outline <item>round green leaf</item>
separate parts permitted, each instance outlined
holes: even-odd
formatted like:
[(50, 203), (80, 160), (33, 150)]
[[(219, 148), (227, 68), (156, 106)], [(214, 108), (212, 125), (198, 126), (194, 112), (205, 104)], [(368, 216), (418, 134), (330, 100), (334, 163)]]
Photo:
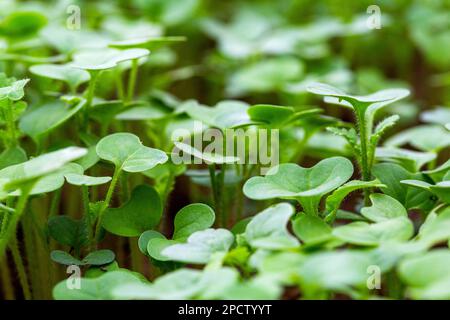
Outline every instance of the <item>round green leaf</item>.
[(234, 237), (232, 233), (225, 229), (205, 229), (207, 230), (197, 231), (189, 236), (186, 243), (180, 243), (171, 245), (164, 248), (161, 252), (162, 256), (163, 256), (170, 260), (186, 263), (201, 264), (205, 264), (210, 261), (214, 254), (224, 254), (229, 250), (234, 241)]
[(275, 250), (295, 248), (299, 246), (298, 240), (289, 233), (286, 228), (290, 218), (294, 213), (294, 209), (289, 203), (281, 203), (270, 207), (259, 213), (249, 222), (245, 230), (245, 238), (252, 247), (271, 250)]
[(114, 163), (117, 168), (129, 172), (142, 172), (151, 169), (159, 164), (165, 163), (168, 159), (167, 155), (162, 151), (144, 146), (136, 135), (128, 133), (116, 133), (108, 136), (99, 141), (96, 148), (97, 153), (100, 158)]
[(90, 75), (87, 71), (75, 68), (69, 65), (45, 64), (41, 64), (39, 65), (34, 65), (29, 68), (30, 72), (34, 74), (39, 76), (62, 81), (66, 82), (71, 88), (76, 89), (80, 85), (90, 80)]
[(158, 193), (153, 187), (146, 185), (140, 185), (133, 190), (129, 201), (120, 208), (108, 208), (105, 212), (102, 222), (102, 226), (108, 231), (114, 234), (127, 237), (136, 237), (146, 230), (155, 228), (158, 224), (161, 218), (162, 212), (162, 204)]
[(205, 204), (198, 203), (194, 203), (186, 206), (181, 209), (176, 215), (174, 221), (174, 230), (173, 239), (182, 241), (186, 239), (195, 232), (203, 230), (210, 228), (213, 224), (215, 220), (215, 214), (212, 208)]

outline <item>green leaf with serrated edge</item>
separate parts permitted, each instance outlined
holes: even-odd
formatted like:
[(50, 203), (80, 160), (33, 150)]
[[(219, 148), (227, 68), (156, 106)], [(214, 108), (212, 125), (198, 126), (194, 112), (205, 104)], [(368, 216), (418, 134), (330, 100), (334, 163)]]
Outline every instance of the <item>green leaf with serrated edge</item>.
[(24, 88), (29, 81), (29, 79), (26, 79), (22, 80), (15, 81), (10, 85), (5, 87), (1, 87), (0, 90), (0, 100), (7, 99), (14, 101), (18, 101), (24, 97)]
[(48, 229), (49, 235), (59, 243), (65, 245), (78, 249), (88, 244), (88, 227), (85, 221), (81, 220), (75, 220), (70, 217), (66, 216), (53, 216), (48, 219)]
[(326, 212), (330, 215), (335, 216), (337, 211), (339, 208), (342, 202), (350, 193), (360, 189), (369, 188), (374, 188), (387, 187), (383, 184), (381, 184), (379, 180), (367, 181), (352, 180), (346, 183), (340, 187), (336, 189), (333, 193), (326, 198)]

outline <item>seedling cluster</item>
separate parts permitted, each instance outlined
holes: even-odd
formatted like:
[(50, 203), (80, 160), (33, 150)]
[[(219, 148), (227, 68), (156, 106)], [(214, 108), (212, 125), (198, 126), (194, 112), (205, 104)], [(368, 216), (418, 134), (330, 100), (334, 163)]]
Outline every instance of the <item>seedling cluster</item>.
[[(128, 5), (105, 1), (80, 1), (83, 28), (73, 31), (61, 24), (66, 14), (61, 1), (32, 1), (30, 6), (17, 0), (0, 4), (0, 297), (7, 299), (407, 299), (450, 299), (450, 100), (447, 69), (450, 65), (448, 45), (441, 50), (440, 40), (448, 42), (449, 31), (432, 27), (445, 10), (443, 3), (392, 4), (392, 13), (403, 15), (381, 30), (370, 31), (359, 22), (366, 9), (333, 7), (325, 20), (301, 17), (300, 8), (321, 9), (317, 1), (254, 1), (251, 7), (242, 0), (229, 6), (222, 2), (165, 0), (161, 1), (131, 1)], [(415, 76), (413, 57), (419, 51), (421, 69), (434, 73)], [(264, 155), (277, 163), (252, 161), (264, 145)], [(383, 48), (404, 44), (400, 53), (385, 53)], [(227, 135), (228, 130), (239, 130), (246, 139)], [(229, 146), (240, 149), (239, 154), (226, 154)], [(219, 148), (207, 147), (220, 135)], [(386, 69), (402, 82), (383, 76)], [(402, 38), (408, 28), (411, 39)]]

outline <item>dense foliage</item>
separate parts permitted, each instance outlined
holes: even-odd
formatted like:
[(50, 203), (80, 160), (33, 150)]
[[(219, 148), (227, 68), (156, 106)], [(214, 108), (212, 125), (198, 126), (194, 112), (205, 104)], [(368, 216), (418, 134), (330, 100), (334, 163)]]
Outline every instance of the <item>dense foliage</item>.
[[(450, 3), (446, 1), (375, 1), (381, 11), (381, 28), (372, 28), (365, 22), (377, 12), (367, 11), (372, 1), (306, 0), (228, 1), (196, 0), (34, 1), (2, 0), (0, 6), (0, 296), (5, 299), (411, 299), (450, 299), (450, 72)], [(249, 137), (264, 133), (278, 138), (269, 143), (270, 163), (250, 162), (262, 139), (249, 139), (242, 156), (231, 155), (204, 148), (213, 138), (202, 135), (212, 129), (225, 137), (219, 145), (236, 142), (225, 134), (231, 130), (239, 130)], [(188, 156), (191, 162), (175, 161), (180, 153)]]

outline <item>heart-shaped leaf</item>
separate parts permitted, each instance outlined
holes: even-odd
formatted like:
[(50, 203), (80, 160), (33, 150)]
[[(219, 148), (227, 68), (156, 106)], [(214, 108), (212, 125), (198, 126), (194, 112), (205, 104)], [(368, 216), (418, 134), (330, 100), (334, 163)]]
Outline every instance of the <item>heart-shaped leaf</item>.
[[(57, 170), (53, 173), (47, 175), (38, 180), (32, 189), (30, 193), (32, 195), (42, 194), (52, 192), (61, 188), (64, 184), (65, 180), (64, 176), (71, 173), (76, 174), (83, 174), (83, 168), (79, 165), (75, 163), (68, 163), (61, 168)], [(10, 194), (13, 196), (18, 196), (22, 193), (18, 190)]]
[(234, 237), (232, 233), (225, 229), (205, 229), (207, 230), (197, 231), (189, 236), (186, 243), (173, 244), (163, 249), (161, 254), (170, 260), (187, 263), (202, 264), (208, 263), (215, 254), (225, 254), (230, 248), (234, 241)]
[(361, 209), (361, 214), (365, 217), (372, 221), (376, 222), (380, 222), (399, 217), (407, 217), (408, 215), (406, 210), (399, 201), (389, 196), (384, 194), (375, 193), (370, 195), (370, 199), (372, 203), (372, 207), (365, 207)]
[(153, 187), (146, 185), (140, 185), (134, 189), (128, 202), (119, 208), (110, 208), (106, 210), (102, 222), (102, 226), (108, 231), (114, 234), (127, 237), (136, 237), (145, 231), (156, 227), (161, 219), (162, 211), (162, 204), (158, 193)]
[(308, 86), (308, 91), (315, 94), (325, 96), (325, 102), (341, 105), (354, 109), (358, 113), (363, 113), (366, 123), (372, 126), (375, 115), (377, 111), (386, 106), (408, 96), (410, 91), (406, 89), (385, 89), (366, 96), (361, 96), (351, 95), (339, 89), (329, 85), (321, 83), (315, 83)]
[(75, 68), (69, 65), (45, 64), (41, 64), (39, 65), (34, 65), (29, 68), (30, 72), (36, 75), (48, 78), (62, 81), (68, 84), (71, 89), (75, 91), (78, 86), (90, 80), (90, 75), (87, 71)]
[(245, 195), (250, 198), (258, 200), (275, 198), (288, 199), (296, 199), (301, 203), (305, 212), (309, 214), (317, 214), (317, 209), (322, 196), (332, 191), (346, 182), (353, 175), (353, 168), (352, 164), (348, 159), (341, 157), (333, 157), (321, 161), (311, 168), (304, 168), (293, 163), (279, 165), (270, 169), (265, 177), (253, 177), (246, 182), (243, 190)]
[(199, 203), (195, 203), (184, 207), (176, 214), (174, 221), (174, 229), (173, 240), (169, 240), (160, 234), (157, 235), (153, 234), (147, 245), (147, 253), (156, 260), (165, 261), (169, 259), (162, 254), (162, 252), (165, 248), (174, 244), (186, 241), (189, 236), (194, 233), (200, 231), (210, 228), (213, 224), (215, 219), (214, 211), (207, 205)]
[(96, 148), (97, 153), (100, 158), (112, 162), (119, 170), (123, 170), (129, 172), (142, 172), (151, 169), (159, 164), (165, 163), (168, 159), (167, 155), (162, 151), (144, 146), (136, 135), (128, 133), (116, 133), (108, 136), (99, 141)]
[(252, 247), (271, 250), (275, 250), (297, 248), (299, 244), (298, 240), (288, 232), (286, 228), (290, 218), (294, 213), (294, 208), (289, 203), (281, 203), (270, 207), (259, 213), (249, 222), (245, 230), (245, 238)]
[(78, 249), (88, 244), (88, 227), (84, 220), (75, 220), (67, 216), (54, 216), (49, 218), (48, 223), (48, 229), (49, 235), (59, 243), (65, 245)]

